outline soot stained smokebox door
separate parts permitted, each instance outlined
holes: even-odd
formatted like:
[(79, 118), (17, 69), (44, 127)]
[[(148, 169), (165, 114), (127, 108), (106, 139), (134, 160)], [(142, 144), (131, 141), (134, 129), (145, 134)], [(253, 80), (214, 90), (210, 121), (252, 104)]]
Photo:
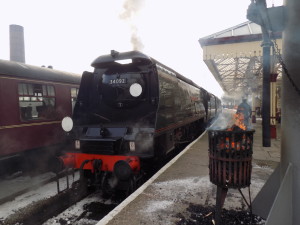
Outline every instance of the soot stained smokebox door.
[[(240, 189), (242, 188), (249, 187), (251, 183), (252, 160), (253, 146), (253, 138), (254, 130), (245, 130), (239, 129), (237, 130), (208, 130), (209, 140), (209, 171), (210, 181), (217, 186), (216, 211), (216, 224), (219, 224), (220, 220), (220, 214), (224, 203), (228, 188), (236, 188), (239, 190), (251, 211), (251, 202), (249, 206)], [(250, 188), (249, 190), (249, 198), (250, 196)]]

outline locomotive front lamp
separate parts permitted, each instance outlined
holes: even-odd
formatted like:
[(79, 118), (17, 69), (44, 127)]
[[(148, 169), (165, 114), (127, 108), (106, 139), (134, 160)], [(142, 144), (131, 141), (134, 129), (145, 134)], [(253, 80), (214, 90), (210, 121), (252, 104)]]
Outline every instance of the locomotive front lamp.
[(67, 132), (71, 131), (73, 127), (73, 121), (70, 117), (67, 117), (63, 118), (63, 119), (61, 123), (61, 125), (64, 131)]
[(135, 151), (135, 142), (131, 141), (129, 143), (130, 151)]
[(80, 149), (80, 140), (75, 140), (75, 149)]
[(142, 87), (141, 85), (137, 83), (133, 83), (130, 87), (129, 91), (130, 93), (133, 97), (137, 97), (141, 95), (142, 91)]

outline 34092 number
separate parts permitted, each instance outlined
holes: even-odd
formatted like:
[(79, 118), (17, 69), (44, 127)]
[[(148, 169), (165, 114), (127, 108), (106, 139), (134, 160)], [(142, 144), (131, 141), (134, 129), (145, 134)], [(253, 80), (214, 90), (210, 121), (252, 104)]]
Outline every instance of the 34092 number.
[(109, 84), (126, 84), (127, 83), (127, 79), (125, 78), (121, 78), (117, 79), (111, 79), (109, 82)]

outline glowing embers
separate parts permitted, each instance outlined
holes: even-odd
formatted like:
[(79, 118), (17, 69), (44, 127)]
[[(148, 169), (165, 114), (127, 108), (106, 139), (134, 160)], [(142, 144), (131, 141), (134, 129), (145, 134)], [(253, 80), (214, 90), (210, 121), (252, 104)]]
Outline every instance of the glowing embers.
[(247, 136), (244, 134), (238, 138), (235, 138), (235, 136), (233, 132), (230, 136), (221, 137), (218, 141), (217, 147), (219, 151), (226, 150), (226, 152), (232, 151), (249, 150), (252, 146), (252, 141), (249, 136)]
[(209, 138), (209, 159), (210, 179), (212, 183), (219, 186), (229, 188), (241, 188), (246, 187), (250, 185), (251, 175), (252, 165), (251, 167), (253, 148), (253, 136), (254, 130), (241, 130), (237, 131), (219, 130), (208, 130)]
[(253, 137), (254, 130), (244, 130), (235, 124), (230, 129), (224, 130), (208, 130), (209, 140), (209, 172), (210, 180), (213, 184), (217, 185), (216, 208), (215, 216), (216, 224), (219, 225), (221, 220), (221, 211), (229, 188), (234, 188), (238, 189), (249, 208), (251, 213), (251, 207), (250, 188), (249, 191), (249, 195), (250, 203), (248, 203), (240, 189), (242, 188), (249, 187), (251, 183), (251, 173), (252, 169)]

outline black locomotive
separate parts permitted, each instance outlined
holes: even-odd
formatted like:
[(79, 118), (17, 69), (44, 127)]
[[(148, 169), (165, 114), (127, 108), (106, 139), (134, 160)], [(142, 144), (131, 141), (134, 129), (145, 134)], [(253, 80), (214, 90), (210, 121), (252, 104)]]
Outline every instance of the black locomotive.
[(121, 53), (111, 50), (111, 54), (98, 57), (92, 64), (95, 69), (93, 73), (87, 72), (83, 73), (77, 100), (72, 118), (65, 118), (62, 123), (64, 130), (67, 131), (72, 140), (71, 150), (60, 158), (66, 167), (77, 168), (83, 171), (83, 176), (88, 178), (105, 190), (128, 188), (133, 188), (141, 175), (141, 171), (145, 162), (156, 162), (160, 160), (173, 150), (178, 144), (190, 142), (197, 137), (208, 122), (216, 116), (221, 108), (220, 100), (177, 72), (141, 52), (135, 51)]

